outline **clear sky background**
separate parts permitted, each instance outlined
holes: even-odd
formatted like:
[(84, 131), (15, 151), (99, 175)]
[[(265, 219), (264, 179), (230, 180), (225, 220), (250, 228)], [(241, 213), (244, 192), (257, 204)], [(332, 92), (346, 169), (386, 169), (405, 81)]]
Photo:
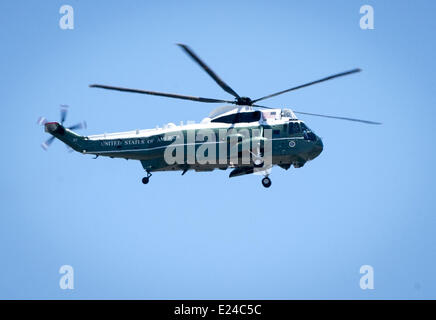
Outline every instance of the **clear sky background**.
[[(0, 1), (0, 59), (2, 120), (0, 246), (0, 298), (35, 298), (232, 299), (333, 299), (436, 298), (435, 173), (435, 58), (436, 2), (430, 1), (80, 1)], [(273, 168), (271, 189), (264, 189), (257, 174), (228, 179), (229, 170), (209, 173), (154, 173), (149, 185), (142, 185), (143, 169), (138, 161), (101, 158), (66, 152), (66, 147), (56, 140), (47, 153), (39, 145), (49, 137), (35, 122), (40, 115), (58, 121), (60, 104), (71, 105), (67, 125), (86, 119), (88, 126), (85, 135), (153, 127), (171, 122), (203, 119), (214, 106), (205, 104), (87, 88), (91, 82), (217, 98), (231, 98), (175, 45), (178, 41), (189, 45), (238, 93), (254, 98), (355, 67), (363, 68), (363, 72), (267, 100), (264, 104), (304, 111), (363, 118), (383, 122), (382, 127), (313, 117), (301, 117), (324, 141), (324, 152), (301, 169)], [(66, 264), (74, 267), (75, 289), (71, 291), (59, 289), (59, 267)], [(375, 11), (375, 30), (361, 30), (359, 8), (370, 3)], [(59, 29), (60, 5), (73, 5), (75, 21), (74, 30)], [(367, 264), (374, 267), (375, 290), (361, 290), (359, 268)]]

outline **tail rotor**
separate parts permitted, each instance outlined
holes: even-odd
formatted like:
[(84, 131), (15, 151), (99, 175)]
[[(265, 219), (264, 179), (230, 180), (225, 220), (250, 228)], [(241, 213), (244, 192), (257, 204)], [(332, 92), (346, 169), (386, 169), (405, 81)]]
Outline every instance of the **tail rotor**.
[[(68, 114), (68, 112), (69, 106), (67, 105), (62, 104), (61, 106), (60, 104), (60, 124), (63, 126)], [(84, 121), (82, 121), (66, 128), (70, 130), (75, 130), (86, 129), (88, 124)], [(52, 144), (56, 137), (52, 136), (40, 145), (45, 150), (47, 150), (51, 144)], [(46, 118), (41, 116), (37, 119), (37, 124), (41, 126), (45, 126), (45, 124), (49, 122)]]

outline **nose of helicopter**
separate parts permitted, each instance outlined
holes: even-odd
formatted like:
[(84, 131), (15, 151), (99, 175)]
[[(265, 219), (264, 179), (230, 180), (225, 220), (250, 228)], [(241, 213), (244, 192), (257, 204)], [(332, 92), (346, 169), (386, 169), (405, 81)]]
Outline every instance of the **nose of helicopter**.
[(317, 136), (317, 138), (313, 145), (312, 153), (311, 155), (311, 159), (313, 159), (319, 156), (323, 150), (323, 143), (320, 137)]

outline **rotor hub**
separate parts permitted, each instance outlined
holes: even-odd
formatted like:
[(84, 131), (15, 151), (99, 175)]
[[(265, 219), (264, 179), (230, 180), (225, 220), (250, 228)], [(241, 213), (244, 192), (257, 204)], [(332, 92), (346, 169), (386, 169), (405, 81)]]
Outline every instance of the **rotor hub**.
[(251, 106), (253, 102), (249, 97), (240, 97), (236, 99), (236, 105), (244, 105)]

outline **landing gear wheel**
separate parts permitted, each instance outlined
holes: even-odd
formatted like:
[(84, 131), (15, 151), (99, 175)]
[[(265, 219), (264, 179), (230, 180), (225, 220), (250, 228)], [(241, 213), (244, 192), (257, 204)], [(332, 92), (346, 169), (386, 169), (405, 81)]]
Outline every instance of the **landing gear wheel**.
[(262, 184), (265, 188), (269, 188), (270, 187), (272, 183), (270, 178), (268, 177), (266, 177), (262, 179)]
[(149, 182), (149, 180), (152, 175), (148, 170), (147, 172), (147, 176), (142, 178), (142, 183), (144, 184), (148, 184)]

